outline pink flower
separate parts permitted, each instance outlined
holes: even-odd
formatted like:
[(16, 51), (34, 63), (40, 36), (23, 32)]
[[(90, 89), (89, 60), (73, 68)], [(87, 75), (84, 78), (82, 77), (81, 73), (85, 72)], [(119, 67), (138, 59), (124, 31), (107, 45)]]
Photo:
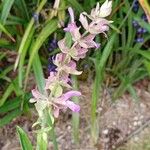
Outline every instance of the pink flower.
[(72, 91), (74, 90), (67, 92), (61, 96), (57, 99), (56, 99), (53, 101), (54, 105), (53, 104), (54, 108), (54, 116), (57, 118), (59, 116), (59, 112), (61, 109), (65, 109), (68, 108), (75, 112), (79, 112), (80, 110), (80, 106), (69, 100), (73, 97), (76, 96), (81, 96), (81, 93), (77, 91)]
[(38, 100), (47, 100), (47, 97), (39, 92), (37, 89), (33, 89), (32, 92), (32, 94), (34, 98), (30, 100), (31, 103), (36, 102)]
[(95, 21), (92, 21), (89, 25), (86, 17), (87, 16), (85, 16), (82, 14), (80, 14), (80, 19), (79, 19), (83, 27), (90, 33), (96, 35), (100, 33), (104, 33), (105, 35), (105, 31), (108, 31), (109, 29), (109, 25), (111, 22), (105, 19), (101, 18)]
[(63, 73), (63, 72), (69, 74), (79, 75), (83, 72), (79, 71), (77, 71), (76, 68), (76, 64), (72, 59), (71, 61), (71, 57), (69, 55), (61, 53), (60, 53), (56, 55), (56, 60), (55, 58), (54, 63), (57, 67), (58, 65), (57, 70), (57, 71)]
[(69, 23), (67, 28), (64, 28), (64, 31), (70, 32), (72, 36), (73, 40), (74, 41), (78, 41), (76, 40), (80, 39), (81, 35), (79, 31), (80, 28), (78, 28), (74, 20), (74, 13), (72, 8), (70, 6), (68, 9), (70, 16), (71, 22)]
[(65, 93), (58, 97), (51, 97), (49, 98), (48, 96), (41, 94), (38, 90), (34, 89), (32, 90), (32, 94), (34, 98), (31, 98), (30, 101), (32, 103), (36, 102), (35, 105), (36, 108), (39, 114), (40, 115), (41, 115), (43, 110), (47, 107), (52, 107), (53, 112), (55, 117), (58, 117), (59, 113), (59, 112), (62, 108), (64, 110), (68, 108), (75, 112), (79, 112), (80, 110), (80, 106), (71, 101), (70, 99), (75, 96), (81, 96), (81, 93), (77, 91), (72, 91), (74, 90)]
[(95, 35), (90, 34), (88, 35), (87, 36), (82, 38), (77, 41), (76, 42), (71, 48), (68, 48), (66, 43), (66, 39), (65, 38), (59, 41), (58, 44), (59, 47), (62, 52), (69, 55), (74, 59), (78, 61), (80, 58), (84, 58), (86, 55), (87, 50), (88, 52), (88, 48), (98, 48), (99, 46), (99, 44), (95, 42), (94, 41)]
[(96, 8), (92, 9), (91, 11), (90, 18), (93, 20), (100, 19), (98, 18), (103, 18), (109, 16), (112, 10), (112, 1), (110, 1), (106, 0), (102, 5), (100, 8), (99, 2), (98, 4), (97, 2)]
[(62, 76), (58, 78), (57, 75), (58, 74), (54, 72), (50, 72), (50, 76), (49, 76), (47, 80), (46, 78), (46, 83), (45, 87), (46, 91), (48, 89), (52, 90), (55, 86), (56, 88), (56, 84), (58, 86), (70, 88), (72, 87), (67, 83), (71, 80), (67, 77), (69, 76), (62, 75)]
[(79, 45), (84, 48), (99, 48), (100, 44), (99, 44), (94, 41), (95, 35), (94, 34), (90, 34), (85, 37), (81, 38), (80, 42), (79, 40)]
[(98, 2), (95, 9), (94, 7), (91, 11), (90, 15), (89, 16), (86, 12), (82, 12), (82, 14), (86, 16), (90, 19), (95, 22), (95, 21), (99, 21), (99, 20), (108, 16), (109, 16), (112, 10), (112, 1), (110, 1), (106, 0), (102, 5), (101, 8)]

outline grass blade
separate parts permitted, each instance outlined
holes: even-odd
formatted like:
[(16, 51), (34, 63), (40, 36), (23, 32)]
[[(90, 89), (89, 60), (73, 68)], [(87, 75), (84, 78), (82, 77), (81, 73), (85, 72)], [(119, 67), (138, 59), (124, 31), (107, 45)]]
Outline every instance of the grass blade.
[[(20, 107), (22, 101), (22, 97), (20, 96), (18, 97), (17, 97), (11, 100), (9, 100), (1, 107), (0, 108), (0, 113), (4, 113), (3, 114), (13, 110), (13, 109), (17, 109), (17, 107)], [(27, 102), (29, 100), (30, 96), (30, 94), (26, 94), (25, 97), (25, 101)]]
[(17, 131), (19, 138), (22, 149), (23, 150), (33, 150), (32, 144), (31, 144), (30, 140), (24, 130), (22, 129), (18, 126), (17, 127)]
[(12, 92), (13, 92), (14, 88), (13, 84), (11, 83), (5, 91), (5, 92), (0, 100), (0, 107), (3, 105)]
[(43, 72), (41, 62), (38, 54), (36, 54), (32, 65), (33, 65), (34, 74), (35, 76), (37, 85), (40, 92), (44, 93), (45, 90), (44, 89), (45, 85), (45, 81)]
[(0, 120), (0, 128), (12, 121), (12, 120), (18, 116), (20, 116), (22, 113), (23, 112), (19, 109), (21, 108), (17, 109), (16, 109), (10, 112), (1, 119)]
[(94, 144), (95, 143), (96, 143), (98, 136), (98, 131), (96, 117), (97, 102), (98, 100), (100, 91), (101, 83), (103, 79), (104, 68), (107, 60), (111, 52), (112, 52), (113, 44), (115, 41), (116, 37), (116, 33), (114, 33), (104, 49), (104, 50), (101, 57), (99, 61), (98, 60), (95, 67), (96, 69), (96, 74), (93, 87), (92, 98), (91, 115), (91, 132)]
[(42, 30), (36, 39), (36, 41), (32, 44), (31, 49), (31, 51), (29, 61), (27, 68), (25, 79), (25, 87), (23, 88), (26, 88), (27, 81), (28, 79), (28, 75), (30, 71), (31, 66), (33, 62), (35, 56), (38, 52), (38, 51), (42, 45), (44, 41), (48, 38), (48, 36), (54, 32), (57, 28), (57, 20), (52, 20), (48, 22)]
[(0, 31), (4, 32), (14, 43), (15, 41), (15, 40), (7, 30), (0, 22)]
[(71, 4), (73, 8), (75, 8), (78, 12), (79, 13), (83, 12), (85, 10), (83, 8), (77, 0), (67, 0), (69, 4), (70, 3)]
[(3, 3), (3, 7), (0, 20), (3, 25), (4, 25), (9, 14), (11, 8), (14, 2), (14, 0), (4, 0)]
[[(20, 58), (21, 55), (24, 50), (25, 45), (26, 47), (26, 42), (31, 32), (32, 28), (34, 24), (34, 19), (33, 17), (30, 21), (30, 23), (29, 23), (27, 28), (22, 39), (18, 52), (18, 59), (17, 57), (14, 68), (15, 71), (17, 67), (19, 62)], [(47, 0), (42, 0), (41, 3), (40, 3), (38, 8), (37, 9), (36, 13), (38, 14), (41, 10), (45, 4)]]

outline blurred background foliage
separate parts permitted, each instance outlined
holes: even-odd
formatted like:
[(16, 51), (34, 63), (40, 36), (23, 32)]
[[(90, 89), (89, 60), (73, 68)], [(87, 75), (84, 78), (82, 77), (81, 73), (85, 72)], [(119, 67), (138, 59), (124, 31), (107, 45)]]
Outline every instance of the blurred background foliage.
[[(1, 127), (10, 122), (14, 118), (29, 111), (32, 106), (27, 102), (31, 96), (29, 91), (35, 86), (35, 82), (41, 92), (44, 92), (43, 88), (45, 83), (44, 78), (46, 78), (51, 70), (55, 69), (55, 67), (52, 63), (52, 57), (59, 52), (57, 45), (57, 41), (64, 37), (63, 27), (69, 20), (67, 12), (67, 7), (72, 6), (77, 16), (84, 11), (90, 12), (91, 8), (95, 6), (96, 2), (100, 2), (101, 5), (105, 0), (61, 0), (58, 9), (53, 8), (55, 1), (49, 0), (1, 0), (0, 3), (0, 119), (0, 127)], [(95, 95), (98, 95), (100, 87), (105, 86), (109, 89), (112, 96), (112, 100), (116, 100), (120, 96), (127, 90), (132, 95), (135, 100), (138, 100), (133, 84), (141, 79), (149, 76), (150, 72), (150, 47), (149, 43), (150, 39), (150, 26), (147, 20), (147, 18), (140, 4), (135, 0), (115, 0), (113, 3), (112, 15), (108, 18), (114, 22), (110, 25), (110, 30), (108, 34), (108, 39), (102, 35), (97, 37), (97, 41), (101, 43), (100, 49), (88, 52), (86, 59), (80, 61), (78, 64), (79, 69), (84, 70), (82, 75), (78, 78), (81, 80), (86, 80), (90, 75), (91, 80), (95, 80)], [(95, 100), (93, 100), (93, 107), (96, 107)]]

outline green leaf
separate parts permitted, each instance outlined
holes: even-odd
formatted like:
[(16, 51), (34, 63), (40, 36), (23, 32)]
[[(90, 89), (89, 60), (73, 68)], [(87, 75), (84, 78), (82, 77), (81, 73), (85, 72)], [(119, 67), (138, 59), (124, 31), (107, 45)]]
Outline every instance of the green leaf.
[(4, 104), (7, 99), (13, 91), (14, 89), (13, 83), (11, 83), (5, 91), (1, 99), (0, 100), (0, 107)]
[[(22, 98), (20, 95), (19, 97), (17, 97), (13, 99), (9, 100), (1, 107), (0, 108), (0, 113), (4, 113), (3, 114), (13, 110), (14, 109), (16, 109), (20, 107), (23, 99)], [(26, 104), (29, 100), (31, 96), (31, 94), (25, 94), (24, 99), (24, 100)]]
[[(28, 38), (29, 38), (31, 33), (33, 33), (31, 31), (33, 27), (34, 23), (34, 18), (32, 18), (29, 23), (27, 28), (26, 29), (26, 30), (22, 39), (18, 52), (19, 54), (18, 55), (18, 59), (17, 57), (14, 68), (15, 71), (17, 67), (20, 59), (20, 57), (22, 54), (24, 50), (24, 47), (26, 49), (29, 47), (26, 47), (27, 42), (26, 44)], [(42, 0), (40, 4), (39, 5), (39, 6), (36, 11), (37, 15), (39, 13), (45, 4), (47, 0)]]
[(67, 2), (71, 4), (73, 8), (74, 8), (80, 13), (84, 11), (84, 10), (80, 3), (76, 0), (67, 0)]
[(137, 50), (134, 50), (134, 52), (135, 52), (143, 56), (143, 57), (148, 59), (149, 61), (150, 59), (150, 51), (149, 50), (143, 51), (145, 50), (139, 50), (141, 49)]
[(44, 86), (45, 88), (45, 84), (44, 73), (43, 72), (41, 62), (38, 54), (39, 53), (35, 54), (35, 57), (32, 64), (34, 72), (34, 73), (36, 80), (37, 85), (40, 92), (45, 93)]
[(4, 25), (9, 14), (11, 8), (14, 2), (14, 0), (4, 0), (3, 3), (3, 7), (0, 20), (3, 25)]
[(22, 149), (23, 150), (33, 150), (33, 148), (30, 140), (24, 130), (22, 129), (18, 126), (16, 127), (17, 129), (17, 131), (19, 138)]
[(12, 121), (12, 120), (18, 116), (20, 116), (22, 113), (23, 112), (19, 109), (21, 108), (17, 109), (16, 109), (10, 112), (1, 119), (0, 120), (0, 127), (2, 127)]
[(48, 36), (54, 32), (58, 27), (57, 26), (57, 20), (50, 20), (45, 26), (40, 33), (33, 44), (32, 44), (31, 48), (30, 52), (31, 50), (29, 61), (27, 68), (25, 79), (25, 89), (26, 87), (27, 82), (28, 78), (28, 75), (30, 71), (31, 66), (33, 62), (35, 55), (36, 53), (37, 55), (38, 51), (42, 45), (44, 41), (48, 38)]
[(146, 68), (149, 75), (150, 75), (150, 61), (147, 61), (145, 58), (143, 62)]
[(7, 30), (0, 22), (0, 31), (4, 32), (14, 43), (15, 41), (15, 40)]
[(66, 31), (65, 38), (65, 42), (68, 48), (69, 47), (70, 48), (72, 44), (73, 40), (72, 42), (72, 38), (71, 33), (67, 32)]
[(13, 44), (9, 41), (5, 39), (1, 38), (0, 41), (0, 47), (2, 48), (6, 48), (12, 50), (16, 49), (15, 48), (15, 45)]
[(39, 132), (37, 136), (37, 145), (36, 149), (39, 150), (47, 150), (48, 143), (47, 140), (47, 133), (43, 132)]
[(138, 101), (139, 99), (139, 98), (136, 91), (132, 85), (130, 84), (128, 84), (127, 89), (131, 95), (134, 101)]
[(54, 91), (53, 95), (55, 96), (53, 97), (60, 97), (62, 95), (63, 91), (62, 87), (58, 84), (54, 86), (57, 86), (53, 88), (55, 89), (52, 91)]
[(16, 6), (17, 4), (18, 11), (21, 11), (21, 14), (24, 14), (22, 16), (28, 20), (29, 20), (29, 12), (27, 7), (26, 4), (25, 0), (15, 0)]
[(25, 61), (25, 57), (28, 49), (31, 43), (32, 39), (35, 29), (32, 27), (32, 28), (29, 35), (28, 34), (28, 38), (27, 38), (25, 43), (24, 48), (20, 56), (19, 69), (18, 70), (19, 74), (18, 79), (19, 77), (19, 86), (22, 87), (23, 73), (24, 73), (23, 66)]

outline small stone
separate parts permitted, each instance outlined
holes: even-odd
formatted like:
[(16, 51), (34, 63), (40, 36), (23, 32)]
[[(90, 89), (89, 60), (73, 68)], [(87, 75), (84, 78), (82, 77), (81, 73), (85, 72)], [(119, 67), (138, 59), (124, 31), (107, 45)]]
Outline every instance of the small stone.
[(71, 126), (68, 126), (67, 129), (70, 130), (71, 128)]
[(129, 129), (127, 132), (128, 136), (131, 132)]
[(142, 115), (141, 114), (140, 119), (143, 119), (145, 117)]
[(141, 103), (140, 106), (142, 108), (146, 108), (145, 104)]
[(136, 142), (140, 139), (137, 137), (138, 136), (134, 137), (134, 141)]
[(129, 125), (129, 128), (132, 129), (132, 127), (133, 126)]
[(134, 126), (138, 126), (138, 125), (137, 121), (134, 121), (133, 124)]
[(136, 115), (133, 119), (134, 121), (138, 121), (139, 120), (137, 116)]
[(97, 109), (99, 113), (100, 112), (103, 110), (103, 109), (104, 108), (100, 107)]
[(116, 126), (116, 122), (113, 122), (113, 125)]
[(116, 148), (113, 144), (112, 147), (114, 150)]
[(140, 126), (142, 123), (143, 122), (139, 121), (136, 123)]
[(105, 135), (107, 135), (109, 131), (110, 130), (106, 129), (101, 132)]

